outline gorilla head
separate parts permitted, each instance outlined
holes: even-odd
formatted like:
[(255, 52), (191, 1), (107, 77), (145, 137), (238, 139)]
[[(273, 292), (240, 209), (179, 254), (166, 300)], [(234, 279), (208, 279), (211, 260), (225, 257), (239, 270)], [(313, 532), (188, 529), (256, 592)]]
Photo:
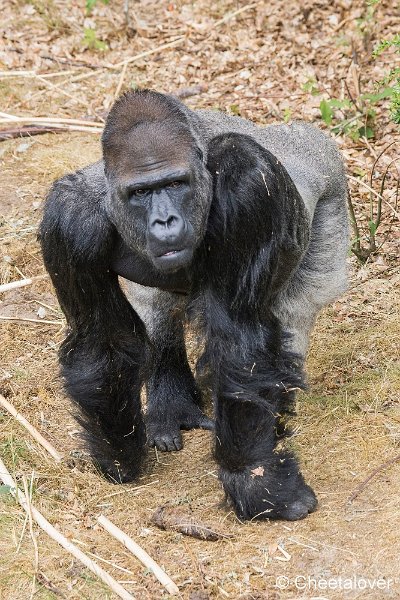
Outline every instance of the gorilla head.
[(130, 249), (149, 259), (160, 272), (172, 272), (189, 265), (194, 251), (204, 236), (211, 199), (211, 177), (203, 161), (203, 152), (196, 140), (196, 134), (180, 103), (170, 97), (152, 92), (128, 92), (118, 100), (109, 114), (102, 139), (106, 175), (109, 186), (106, 208), (109, 217)]

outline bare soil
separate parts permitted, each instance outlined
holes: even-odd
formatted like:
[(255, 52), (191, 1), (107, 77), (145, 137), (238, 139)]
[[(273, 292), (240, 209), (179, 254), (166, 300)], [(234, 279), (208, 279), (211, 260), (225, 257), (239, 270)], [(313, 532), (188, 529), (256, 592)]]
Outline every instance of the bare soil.
[[(399, 598), (400, 461), (388, 463), (400, 453), (400, 371), (399, 364), (400, 280), (400, 224), (393, 198), (395, 179), (387, 178), (382, 226), (377, 235), (381, 250), (362, 267), (351, 257), (352, 289), (319, 317), (308, 360), (310, 392), (299, 395), (294, 441), (306, 478), (319, 496), (319, 510), (301, 522), (241, 523), (223, 503), (209, 431), (184, 432), (185, 449), (175, 454), (151, 454), (151, 471), (134, 484), (116, 487), (101, 478), (82, 451), (70, 403), (63, 393), (58, 375), (57, 350), (63, 338), (65, 323), (50, 282), (45, 278), (29, 287), (0, 294), (0, 391), (67, 458), (58, 466), (14, 419), (0, 409), (0, 455), (18, 482), (35, 472), (33, 502), (49, 521), (102, 565), (139, 600), (150, 600), (170, 597), (147, 570), (97, 525), (96, 516), (104, 514), (131, 535), (174, 578), (183, 599), (286, 599)], [(320, 99), (358, 93), (355, 67), (365, 92), (394, 65), (394, 54), (370, 58), (377, 41), (398, 33), (399, 7), (396, 1), (381, 1), (372, 16), (362, 0), (330, 2), (260, 1), (250, 5), (232, 0), (160, 3), (149, 0), (131, 4), (131, 28), (125, 29), (122, 2), (98, 3), (88, 17), (81, 1), (11, 0), (1, 8), (2, 34), (0, 41), (0, 111), (20, 115), (102, 119), (118, 91), (145, 86), (190, 97), (186, 101), (192, 108), (209, 107), (240, 114), (261, 124), (298, 117), (325, 127), (319, 111)], [(45, 192), (53, 179), (100, 157), (99, 135), (76, 132), (9, 140), (0, 143), (0, 284), (45, 273), (36, 236)], [(36, 565), (34, 545), (22, 511), (7, 494), (0, 493), (0, 600), (13, 600), (66, 598), (96, 600), (116, 597), (87, 570), (34, 526), (39, 558)], [(385, 167), (398, 155), (398, 130), (390, 119), (386, 100), (376, 105), (375, 137), (369, 141), (340, 135), (337, 139), (346, 158), (349, 174), (368, 184), (374, 160), (390, 143), (377, 174), (376, 190)], [(159, 529), (150, 520), (155, 510), (164, 504), (185, 511), (196, 521), (228, 536), (216, 541), (206, 541)], [(349, 182), (363, 236), (368, 219), (369, 191), (361, 184)], [(177, 45), (132, 61), (125, 71), (112, 65), (179, 38)], [(107, 50), (85, 49), (84, 28), (95, 30), (96, 39), (108, 45)], [(312, 96), (307, 86), (311, 79), (317, 81), (319, 95)], [(7, 321), (4, 317), (38, 319), (38, 324), (23, 320)], [(382, 467), (364, 488), (362, 484), (378, 467)]]

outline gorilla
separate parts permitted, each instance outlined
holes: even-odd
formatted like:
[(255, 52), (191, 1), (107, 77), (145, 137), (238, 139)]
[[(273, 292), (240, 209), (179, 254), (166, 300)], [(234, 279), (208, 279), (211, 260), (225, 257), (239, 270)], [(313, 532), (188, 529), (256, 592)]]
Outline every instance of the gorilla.
[[(258, 127), (245, 119), (207, 110), (192, 111), (172, 96), (146, 90), (128, 92), (117, 100), (108, 116), (102, 138), (103, 160), (55, 181), (47, 198), (40, 233), (44, 261), (68, 324), (68, 333), (60, 350), (60, 364), (66, 391), (75, 404), (91, 458), (107, 478), (117, 483), (130, 482), (144, 471), (148, 445), (164, 452), (182, 449), (181, 429), (214, 429), (214, 453), (225, 495), (240, 519), (302, 519), (317, 507), (316, 495), (304, 480), (288, 439), (288, 416), (293, 413), (296, 391), (305, 387), (304, 363), (310, 334), (318, 311), (346, 289), (346, 259), (348, 243), (347, 188), (343, 163), (335, 144), (314, 126), (303, 122)], [(194, 326), (202, 348), (197, 370), (210, 380), (214, 407), (213, 422), (204, 414), (200, 387), (189, 366), (185, 346), (186, 325)], [(147, 397), (145, 416), (141, 404), (141, 390), (145, 385)]]

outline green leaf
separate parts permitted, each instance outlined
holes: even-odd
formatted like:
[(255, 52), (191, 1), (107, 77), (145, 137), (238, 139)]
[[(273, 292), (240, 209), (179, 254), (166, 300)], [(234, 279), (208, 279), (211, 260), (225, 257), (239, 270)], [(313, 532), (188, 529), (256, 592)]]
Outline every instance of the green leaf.
[(3, 495), (7, 495), (11, 494), (11, 487), (7, 485), (0, 485), (0, 496)]
[(375, 94), (371, 93), (368, 93), (362, 94), (360, 98), (363, 100), (369, 100), (373, 103), (374, 103), (382, 99), (390, 97), (394, 94), (394, 88), (390, 87), (385, 87), (382, 91)]
[[(87, 13), (90, 14), (97, 2), (97, 0), (86, 0), (86, 4), (85, 5)], [(101, 0), (103, 4), (107, 5), (109, 2), (109, 0)]]
[(240, 116), (240, 114), (241, 114), (239, 105), (235, 104), (231, 104), (233, 105), (230, 105), (230, 110), (232, 114), (236, 116)]
[(292, 116), (292, 109), (288, 107), (283, 110), (283, 119), (286, 124), (291, 118)]
[(320, 108), (321, 116), (324, 122), (329, 126), (332, 122), (333, 116), (333, 112), (331, 107), (328, 101), (324, 100), (323, 99), (320, 103)]
[(91, 28), (84, 28), (84, 41), (88, 48), (98, 50), (105, 50), (109, 48), (106, 43), (100, 40), (96, 36), (96, 31)]
[(332, 108), (352, 108), (353, 105), (351, 101), (347, 99), (340, 100), (338, 99), (333, 98), (328, 101), (329, 106)]
[(368, 126), (363, 126), (359, 128), (358, 131), (360, 137), (365, 137), (366, 139), (370, 139), (374, 138), (375, 134), (373, 128), (372, 128)]
[(86, 10), (89, 14), (91, 12), (97, 1), (98, 0), (86, 0)]
[(317, 82), (314, 78), (309, 78), (302, 86), (303, 91), (310, 93), (311, 93), (312, 97), (320, 94), (320, 91), (318, 87)]
[(367, 171), (360, 167), (355, 166), (353, 170), (356, 175), (360, 177), (365, 177), (367, 175)]

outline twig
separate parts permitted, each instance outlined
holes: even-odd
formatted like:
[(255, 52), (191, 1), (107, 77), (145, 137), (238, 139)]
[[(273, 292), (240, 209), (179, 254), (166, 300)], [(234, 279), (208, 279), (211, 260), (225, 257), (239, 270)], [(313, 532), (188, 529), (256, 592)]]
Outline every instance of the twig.
[(41, 275), (30, 278), (23, 279), (5, 284), (0, 285), (0, 293), (26, 286), (30, 285), (36, 281), (47, 278), (49, 276), (46, 274), (42, 274), (44, 275)]
[(8, 113), (4, 113), (0, 112), (0, 123), (8, 123), (12, 121), (16, 123), (26, 123), (33, 124), (42, 123), (48, 125), (79, 125), (87, 127), (98, 127), (103, 127), (103, 123), (101, 122), (92, 121), (80, 119), (65, 118), (49, 117), (45, 117), (25, 116), (27, 117), (13, 115)]
[(115, 538), (119, 541), (137, 558), (149, 569), (150, 569), (159, 581), (167, 590), (169, 594), (174, 595), (178, 594), (179, 590), (175, 583), (172, 580), (150, 556), (131, 538), (103, 515), (99, 515), (98, 520), (99, 524)]
[(30, 318), (18, 317), (12, 317), (0, 315), (0, 321), (13, 321), (13, 322), (17, 321), (33, 323), (42, 324), (59, 325), (57, 326), (63, 325), (63, 321), (56, 321), (41, 319)]
[(227, 22), (238, 15), (246, 11), (256, 7), (259, 3), (260, 2), (255, 2), (257, 3), (252, 3), (245, 6), (229, 14), (217, 21), (212, 25), (211, 29), (218, 27), (218, 26)]
[(393, 212), (397, 218), (400, 218), (400, 213), (398, 213), (384, 197), (380, 194), (371, 188), (370, 186), (360, 179), (347, 174), (347, 178), (352, 181), (356, 183), (360, 184), (373, 194), (375, 195), (388, 205), (388, 206)]
[(64, 77), (67, 75), (76, 73), (76, 70), (68, 70), (55, 72), (43, 73), (37, 73), (36, 71), (22, 70), (17, 70), (15, 71), (0, 71), (0, 79), (5, 78), (16, 78), (20, 77), (35, 78), (39, 76), (42, 78)]
[(166, 43), (147, 51), (140, 53), (113, 65), (110, 65), (109, 68), (117, 69), (121, 67), (125, 64), (129, 64), (136, 61), (140, 59), (151, 55), (165, 49), (173, 47), (181, 42), (185, 37), (183, 34), (176, 39), (170, 42)]
[(355, 498), (366, 488), (368, 484), (371, 480), (373, 478), (382, 471), (396, 462), (400, 460), (400, 453), (394, 457), (383, 463), (373, 470), (367, 478), (362, 482), (356, 488), (349, 498), (348, 501), (349, 504), (352, 503)]
[(333, 27), (332, 31), (335, 33), (341, 29), (347, 22), (352, 21), (353, 21), (354, 18), (352, 14), (351, 16), (348, 17), (339, 22), (335, 27)]
[(22, 478), (27, 505), (26, 509), (29, 521), (29, 528), (32, 541), (34, 548), (35, 561), (34, 566), (34, 571), (32, 583), (32, 589), (30, 598), (33, 598), (35, 591), (36, 575), (38, 571), (39, 561), (39, 554), (37, 541), (34, 533), (33, 526), (33, 520), (31, 503), (34, 477), (34, 472), (32, 472), (30, 487), (29, 491), (27, 483), (25, 476)]
[(114, 95), (114, 99), (117, 99), (121, 91), (125, 77), (128, 65), (128, 63), (125, 63), (123, 66), (118, 84)]
[(153, 481), (146, 484), (141, 485), (133, 487), (134, 488), (128, 488), (126, 487), (122, 490), (105, 495), (101, 496), (103, 500), (125, 493), (131, 493), (141, 489), (146, 488), (152, 485), (159, 483), (159, 479)]
[[(165, 49), (175, 46), (185, 38), (183, 35), (178, 38), (172, 41), (152, 49), (152, 50), (145, 51), (118, 63), (114, 64), (104, 65), (98, 68), (107, 69), (119, 69), (126, 63), (128, 64), (140, 59), (151, 55)], [(69, 83), (74, 83), (88, 79), (99, 74), (95, 71), (88, 73), (82, 73), (78, 75), (74, 76), (67, 81)]]
[[(71, 131), (76, 131), (87, 132), (97, 134), (102, 132), (102, 128), (96, 127), (83, 126), (63, 124), (52, 124), (50, 128), (59, 130), (59, 133)], [(25, 120), (28, 122), (34, 122), (36, 119)], [(0, 123), (4, 123), (7, 121), (0, 119)]]
[(63, 129), (52, 127), (39, 127), (41, 126), (34, 127), (24, 126), (22, 127), (6, 129), (0, 129), (0, 142), (9, 139), (22, 138), (27, 137), (31, 137), (48, 133), (62, 133)]
[(61, 64), (65, 64), (73, 66), (92, 69), (97, 70), (95, 69), (100, 69), (103, 67), (100, 65), (96, 65), (92, 63), (88, 63), (83, 61), (78, 61), (67, 59), (60, 58), (46, 55), (40, 55), (40, 59), (41, 58), (48, 60)]
[(0, 405), (8, 411), (19, 423), (23, 425), (32, 436), (42, 447), (46, 449), (49, 453), (57, 462), (61, 462), (63, 455), (56, 450), (42, 435), (35, 427), (28, 422), (26, 418), (21, 415), (14, 407), (11, 403), (7, 401), (5, 397), (0, 394)]
[[(106, 564), (129, 575), (134, 575), (134, 572), (130, 570), (120, 566), (114, 562), (110, 560), (105, 559), (90, 551), (87, 551), (88, 554), (97, 560)], [(77, 542), (79, 541), (75, 539), (73, 541)]]
[[(134, 597), (124, 588), (109, 574), (99, 566), (77, 547), (58, 531), (51, 524), (37, 509), (32, 506), (30, 508), (32, 517), (35, 521), (50, 537), (81, 562), (115, 592), (118, 596), (124, 600), (134, 600)], [(1, 459), (0, 460), (0, 478), (4, 484), (10, 487), (10, 493), (15, 497), (27, 513), (29, 509), (29, 503), (22, 491), (18, 489), (15, 482)]]
[(87, 108), (87, 101), (83, 100), (79, 98), (75, 95), (72, 95), (61, 88), (62, 84), (57, 85), (52, 83), (45, 78), (44, 78), (39, 75), (37, 75), (36, 79), (41, 82), (43, 83), (52, 90), (61, 94), (67, 97), (73, 101), (74, 102), (83, 105)]

